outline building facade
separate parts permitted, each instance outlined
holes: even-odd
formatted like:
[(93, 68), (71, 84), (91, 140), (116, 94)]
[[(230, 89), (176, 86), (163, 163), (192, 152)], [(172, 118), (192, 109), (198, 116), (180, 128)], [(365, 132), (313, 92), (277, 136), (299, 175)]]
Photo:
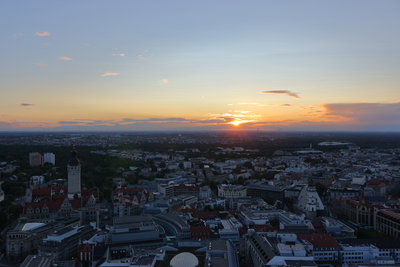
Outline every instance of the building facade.
[(243, 198), (247, 196), (247, 191), (245, 187), (237, 185), (225, 184), (220, 184), (222, 185), (218, 185), (218, 197), (225, 198)]
[(374, 228), (378, 231), (383, 233), (389, 236), (397, 238), (400, 238), (400, 210), (382, 209), (376, 212), (375, 220), (375, 224)]
[(49, 164), (55, 165), (55, 154), (50, 152), (46, 153), (44, 153), (43, 160), (44, 164), (48, 163)]
[(32, 167), (42, 166), (43, 164), (43, 159), (42, 155), (38, 152), (32, 152), (30, 153), (29, 154), (29, 165)]
[(74, 147), (71, 153), (71, 158), (69, 162), (67, 167), (68, 179), (68, 198), (72, 199), (73, 198), (82, 196), (81, 195), (81, 166), (80, 162), (77, 157), (77, 153)]

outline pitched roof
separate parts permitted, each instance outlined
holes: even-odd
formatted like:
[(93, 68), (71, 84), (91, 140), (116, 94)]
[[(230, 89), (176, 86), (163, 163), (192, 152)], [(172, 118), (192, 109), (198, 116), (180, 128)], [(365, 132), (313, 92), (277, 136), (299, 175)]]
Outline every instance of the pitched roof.
[(322, 248), (333, 248), (338, 249), (339, 245), (336, 239), (333, 238), (330, 234), (322, 233), (313, 233), (311, 234), (297, 234), (298, 239), (305, 240), (311, 243), (314, 247), (319, 249)]
[(54, 201), (35, 202), (30, 202), (25, 204), (24, 211), (26, 211), (26, 209), (30, 207), (34, 209), (36, 208), (40, 208), (41, 209), (46, 206), (49, 208), (49, 212), (57, 212), (60, 208), (63, 202), (63, 200), (56, 200)]

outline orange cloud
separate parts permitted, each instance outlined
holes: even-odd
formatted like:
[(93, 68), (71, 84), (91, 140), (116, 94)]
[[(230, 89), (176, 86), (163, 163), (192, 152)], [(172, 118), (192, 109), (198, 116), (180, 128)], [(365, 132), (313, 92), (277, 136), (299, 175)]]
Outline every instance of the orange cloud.
[(160, 83), (164, 84), (168, 84), (169, 82), (169, 80), (165, 78), (161, 79), (160, 78)]
[(35, 31), (34, 36), (42, 37), (46, 37), (51, 35), (50, 34), (49, 32), (36, 32)]
[(32, 64), (38, 67), (44, 67), (48, 65), (47, 63), (35, 62), (32, 63)]
[(71, 61), (72, 59), (72, 58), (64, 56), (60, 56), (58, 59), (62, 61)]

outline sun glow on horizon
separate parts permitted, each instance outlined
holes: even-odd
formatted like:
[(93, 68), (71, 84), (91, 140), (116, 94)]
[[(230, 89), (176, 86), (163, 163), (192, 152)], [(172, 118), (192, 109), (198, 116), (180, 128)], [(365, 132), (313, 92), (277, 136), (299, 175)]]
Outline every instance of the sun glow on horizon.
[(242, 124), (246, 122), (241, 120), (236, 119), (228, 123), (236, 127), (240, 126)]

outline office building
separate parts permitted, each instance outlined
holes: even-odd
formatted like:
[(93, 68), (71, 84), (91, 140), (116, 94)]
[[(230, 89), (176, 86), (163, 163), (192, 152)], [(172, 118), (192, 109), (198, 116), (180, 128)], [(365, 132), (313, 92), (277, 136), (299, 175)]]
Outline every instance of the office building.
[(46, 163), (49, 164), (55, 165), (55, 154), (50, 152), (46, 153), (44, 153), (43, 160), (45, 165)]
[(29, 154), (29, 165), (32, 167), (42, 166), (43, 164), (43, 159), (42, 155), (38, 152), (32, 152), (30, 153)]

